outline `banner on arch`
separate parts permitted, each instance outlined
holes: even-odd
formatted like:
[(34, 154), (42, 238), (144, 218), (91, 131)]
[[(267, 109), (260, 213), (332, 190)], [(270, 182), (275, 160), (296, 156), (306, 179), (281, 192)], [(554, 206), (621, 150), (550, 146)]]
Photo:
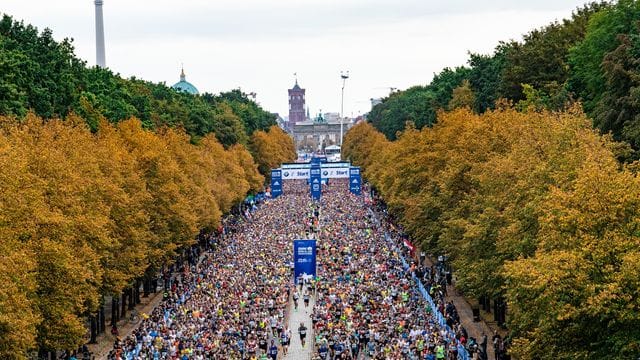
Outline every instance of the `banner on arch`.
[(270, 182), (271, 194), (272, 198), (276, 198), (281, 195), (282, 195), (283, 191), (282, 184), (282, 170), (280, 169), (272, 169), (271, 172), (271, 184)]
[(360, 195), (361, 193), (361, 181), (362, 183), (360, 172), (360, 168), (358, 167), (350, 167), (349, 172), (349, 186), (350, 192), (356, 195)]
[(310, 179), (309, 177), (310, 185), (310, 189), (311, 195), (314, 200), (319, 200), (321, 196), (322, 182), (321, 169), (319, 165), (315, 166), (313, 164), (310, 170)]

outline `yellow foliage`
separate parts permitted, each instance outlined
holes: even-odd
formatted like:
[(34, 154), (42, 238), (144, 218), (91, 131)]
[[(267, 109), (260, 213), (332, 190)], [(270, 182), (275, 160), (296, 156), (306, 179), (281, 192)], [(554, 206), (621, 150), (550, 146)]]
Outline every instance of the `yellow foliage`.
[[(72, 115), (65, 120), (43, 120), (30, 113), (22, 122), (0, 117), (0, 235), (0, 358), (24, 359), (28, 351), (38, 348), (48, 350), (77, 348), (83, 341), (87, 330), (84, 317), (97, 309), (102, 295), (117, 295), (150, 270), (156, 269), (174, 256), (175, 250), (193, 243), (199, 229), (218, 227), (222, 214), (244, 198), (249, 189), (258, 190), (263, 180), (247, 150), (239, 145), (226, 151), (213, 135), (205, 137), (198, 146), (191, 144), (188, 136), (181, 130), (163, 129), (157, 133), (145, 130), (137, 119), (129, 119), (114, 126), (98, 118), (98, 132), (93, 135), (82, 118)], [(279, 139), (280, 134), (275, 130), (271, 137)], [(272, 149), (265, 149), (267, 157)]]
[[(620, 147), (593, 131), (589, 121), (579, 109), (558, 113), (544, 111), (521, 113), (505, 106), (478, 116), (465, 108), (439, 114), (435, 126), (417, 131), (410, 127), (390, 144), (368, 124), (359, 124), (346, 133), (343, 155), (362, 167), (368, 180), (382, 195), (390, 209), (414, 240), (428, 251), (448, 254), (454, 265), (458, 285), (467, 295), (507, 297), (510, 329), (514, 337), (512, 353), (522, 359), (624, 358), (640, 352), (640, 333), (634, 330), (640, 323), (640, 279), (638, 261), (640, 257), (640, 183), (634, 172), (636, 166), (621, 170), (612, 150)], [(615, 349), (616, 357), (601, 349)]]
[(256, 131), (252, 136), (250, 143), (250, 148), (261, 174), (269, 177), (271, 169), (279, 167), (283, 163), (294, 161), (297, 157), (294, 143), (292, 138), (277, 126), (272, 126), (267, 132), (263, 131)]

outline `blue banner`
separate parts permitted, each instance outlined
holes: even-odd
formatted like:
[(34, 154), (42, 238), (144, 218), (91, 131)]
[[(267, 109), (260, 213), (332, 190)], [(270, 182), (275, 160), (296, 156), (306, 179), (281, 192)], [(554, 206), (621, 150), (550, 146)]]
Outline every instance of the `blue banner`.
[(272, 169), (271, 172), (271, 194), (272, 198), (276, 198), (281, 195), (282, 195), (283, 191), (282, 186), (282, 173), (281, 169)]
[(315, 200), (319, 200), (321, 196), (322, 183), (321, 174), (321, 169), (319, 165), (313, 164), (310, 170), (310, 180), (309, 178), (311, 196)]
[(315, 278), (316, 274), (316, 240), (294, 240), (294, 279), (297, 284), (300, 275), (305, 276)]
[(360, 168), (358, 167), (350, 167), (349, 172), (349, 188), (352, 194), (359, 195), (361, 194), (361, 181), (362, 183), (360, 172)]

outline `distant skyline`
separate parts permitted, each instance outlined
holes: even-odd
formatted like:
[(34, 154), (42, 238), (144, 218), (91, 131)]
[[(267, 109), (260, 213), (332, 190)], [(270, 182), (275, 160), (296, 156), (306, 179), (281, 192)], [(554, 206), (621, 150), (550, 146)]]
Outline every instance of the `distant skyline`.
[[(218, 93), (238, 88), (247, 93), (256, 92), (256, 100), (267, 110), (288, 115), (287, 89), (293, 87), (296, 72), (300, 86), (307, 90), (306, 100), (312, 114), (340, 111), (340, 70), (351, 72), (345, 88), (345, 115), (354, 116), (370, 111), (370, 99), (387, 96), (391, 88), (404, 89), (416, 85), (426, 85), (442, 68), (466, 65), (467, 52), (490, 54), (499, 41), (518, 40), (528, 31), (567, 17), (586, 1), (558, 0), (543, 0), (527, 2), (502, 0), (481, 1), (461, 0), (437, 1), (425, 0), (195, 0), (180, 2), (166, 0), (148, 1), (103, 0), (107, 67), (124, 77), (134, 77), (170, 85), (179, 81), (180, 69), (184, 63), (186, 78), (202, 92)], [(73, 38), (77, 56), (93, 66), (96, 62), (94, 11), (94, 0), (4, 0), (0, 11), (39, 28), (51, 28), (56, 39)]]

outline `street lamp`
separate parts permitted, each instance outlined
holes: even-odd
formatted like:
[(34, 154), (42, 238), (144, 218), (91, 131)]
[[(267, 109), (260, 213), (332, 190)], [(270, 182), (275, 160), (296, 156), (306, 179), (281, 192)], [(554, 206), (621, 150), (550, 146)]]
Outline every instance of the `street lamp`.
[(349, 71), (346, 71), (346, 73), (341, 71), (341, 78), (343, 82), (342, 85), (341, 103), (340, 124), (340, 147), (342, 147), (343, 139), (343, 131), (344, 111), (344, 90), (346, 79), (350, 78), (349, 77)]

